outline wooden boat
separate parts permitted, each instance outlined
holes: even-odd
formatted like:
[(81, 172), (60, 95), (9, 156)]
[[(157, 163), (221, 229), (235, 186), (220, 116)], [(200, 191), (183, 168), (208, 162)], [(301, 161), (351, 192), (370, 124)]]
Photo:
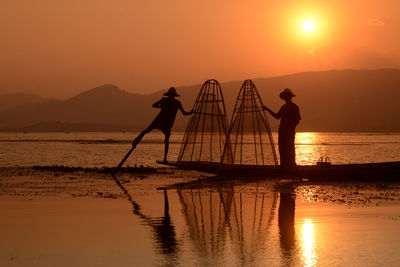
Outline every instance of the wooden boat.
[(400, 179), (400, 161), (394, 162), (369, 163), (355, 164), (329, 164), (303, 165), (297, 166), (296, 170), (290, 173), (281, 171), (279, 166), (271, 165), (239, 165), (204, 162), (158, 162), (158, 163), (179, 168), (182, 169), (193, 170), (214, 174), (224, 177), (263, 177), (268, 178), (290, 177), (303, 178), (317, 180), (336, 179), (334, 180), (349, 179), (365, 180), (372, 179), (378, 180), (395, 179)]

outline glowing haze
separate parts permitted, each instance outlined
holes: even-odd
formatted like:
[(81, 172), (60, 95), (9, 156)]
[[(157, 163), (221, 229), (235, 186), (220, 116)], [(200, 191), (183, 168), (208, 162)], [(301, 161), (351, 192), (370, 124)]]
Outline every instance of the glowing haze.
[(400, 62), (400, 41), (398, 12), (400, 8), (400, 2), (396, 0), (374, 1), (348, 0), (322, 1), (221, 1), (210, 0), (196, 1), (172, 0), (167, 1), (103, 0), (2, 0), (0, 4), (1, 57), (0, 94), (15, 92), (29, 92), (47, 96), (67, 97), (105, 83), (113, 83), (130, 92), (146, 93), (172, 86), (202, 83), (206, 78), (215, 78), (221, 81), (242, 80), (246, 78), (265, 77), (303, 71), (332, 69), (398, 67)]

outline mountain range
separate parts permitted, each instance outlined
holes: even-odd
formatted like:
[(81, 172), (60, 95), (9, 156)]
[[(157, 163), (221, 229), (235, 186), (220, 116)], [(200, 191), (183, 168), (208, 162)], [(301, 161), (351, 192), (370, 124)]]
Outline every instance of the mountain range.
[[(320, 131), (379, 132), (400, 132), (400, 69), (386, 69), (364, 70), (337, 70), (314, 72), (306, 72), (270, 78), (256, 78), (252, 80), (257, 87), (265, 105), (276, 111), (282, 104), (278, 94), (285, 88), (291, 88), (297, 96), (293, 99), (300, 107), (302, 120), (298, 127), (298, 131)], [(164, 90), (145, 95), (130, 93), (110, 84), (106, 84), (89, 90), (65, 100), (52, 99), (26, 94), (0, 95), (0, 128), (4, 131), (135, 131), (143, 129), (151, 122), (159, 110), (152, 108), (152, 104), (161, 98)], [(238, 93), (243, 81), (234, 81), (221, 84), (229, 119)], [(196, 85), (177, 87), (181, 102), (186, 110), (190, 110), (201, 87), (201, 83)], [(188, 118), (179, 113), (173, 130), (180, 131), (185, 129)], [(277, 130), (277, 121), (270, 118), (273, 130)]]

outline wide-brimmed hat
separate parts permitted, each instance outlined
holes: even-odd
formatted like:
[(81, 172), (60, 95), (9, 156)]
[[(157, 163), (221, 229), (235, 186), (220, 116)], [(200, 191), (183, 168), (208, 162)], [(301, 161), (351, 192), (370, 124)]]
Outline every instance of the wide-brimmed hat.
[(163, 94), (166, 96), (181, 96), (175, 91), (177, 90), (173, 87), (170, 87), (168, 91), (165, 93)]
[(293, 97), (297, 96), (290, 90), (292, 89), (287, 88), (283, 90), (280, 94), (281, 95), (288, 95), (292, 97)]

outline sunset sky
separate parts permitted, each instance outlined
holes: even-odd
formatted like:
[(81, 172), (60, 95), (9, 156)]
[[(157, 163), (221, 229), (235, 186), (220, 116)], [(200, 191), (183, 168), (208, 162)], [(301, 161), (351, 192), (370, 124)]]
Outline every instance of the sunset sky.
[(148, 93), (171, 86), (198, 84), (209, 78), (214, 78), (222, 82), (249, 78), (266, 77), (305, 71), (334, 69), (400, 67), (400, 0), (367, 1), (363, 0), (305, 1), (230, 1), (144, 0), (0, 0), (0, 32), (2, 37), (0, 43), (0, 94), (18, 92), (30, 92), (45, 96), (65, 98), (88, 89), (107, 83), (112, 83), (127, 91), (141, 93)]

